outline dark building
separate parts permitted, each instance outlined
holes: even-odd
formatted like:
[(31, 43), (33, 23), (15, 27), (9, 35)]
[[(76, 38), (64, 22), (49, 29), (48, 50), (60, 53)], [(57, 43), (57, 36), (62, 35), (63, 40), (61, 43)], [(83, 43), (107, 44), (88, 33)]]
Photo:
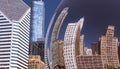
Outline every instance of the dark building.
[(92, 43), (91, 46), (93, 56), (94, 55), (98, 54), (98, 43)]
[(44, 61), (44, 41), (39, 41), (35, 42), (31, 42), (31, 44), (29, 45), (31, 45), (29, 49), (29, 54), (32, 55), (40, 55), (42, 61)]

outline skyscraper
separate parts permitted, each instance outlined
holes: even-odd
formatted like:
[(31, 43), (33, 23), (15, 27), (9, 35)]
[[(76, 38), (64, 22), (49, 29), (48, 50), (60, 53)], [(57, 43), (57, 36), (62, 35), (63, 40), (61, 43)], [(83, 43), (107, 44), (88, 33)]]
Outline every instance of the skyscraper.
[(64, 56), (64, 60), (66, 69), (78, 69), (77, 66), (76, 60), (76, 56), (80, 54), (79, 49), (80, 35), (81, 30), (83, 25), (84, 19), (85, 18), (81, 18), (78, 22), (74, 23), (69, 23), (66, 30), (64, 38), (64, 45), (63, 50), (64, 54), (63, 52)]
[(116, 37), (114, 37), (114, 33), (115, 31), (114, 26), (111, 26), (109, 25), (104, 35), (100, 37), (99, 42), (99, 48), (100, 50), (99, 51), (100, 55), (104, 56), (106, 57), (104, 57), (106, 61), (107, 59), (107, 62), (108, 66), (117, 67), (119, 66), (118, 51), (118, 38)]
[(30, 8), (21, 0), (0, 0), (0, 69), (27, 69), (28, 63), (28, 55), (29, 47), (30, 25)]
[(31, 21), (31, 38), (30, 43), (29, 54), (32, 55), (40, 55), (43, 62), (44, 60), (44, 42), (45, 44), (44, 39), (44, 17), (45, 13), (44, 2), (41, 0), (37, 0), (39, 1), (33, 1), (32, 3), (32, 7), (31, 14), (32, 12)]
[(40, 41), (41, 38), (44, 38), (44, 17), (45, 13), (44, 2), (41, 0), (37, 0), (39, 1), (33, 1), (32, 4), (32, 8), (31, 12), (32, 10), (32, 15), (31, 20), (32, 24), (31, 28), (32, 26), (31, 37), (31, 41)]

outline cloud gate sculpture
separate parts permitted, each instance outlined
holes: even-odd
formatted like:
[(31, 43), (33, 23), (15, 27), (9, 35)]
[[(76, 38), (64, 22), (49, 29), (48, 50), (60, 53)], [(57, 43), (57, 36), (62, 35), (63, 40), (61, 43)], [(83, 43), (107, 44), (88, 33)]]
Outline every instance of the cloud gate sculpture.
[[(120, 30), (119, 32), (120, 26), (120, 1), (108, 0), (110, 1), (99, 0), (101, 1), (91, 0), (93, 1), (87, 0), (62, 0), (60, 4), (56, 10), (49, 24), (48, 29), (46, 34), (45, 45), (45, 60), (47, 67), (47, 69), (79, 69), (78, 66), (76, 59), (77, 56), (81, 55), (81, 56), (85, 54), (83, 50), (80, 49), (82, 48), (85, 50), (83, 47), (87, 47), (89, 48), (91, 43), (96, 42), (98, 42), (99, 38), (104, 32), (106, 30), (105, 28), (109, 25), (110, 25), (114, 26), (116, 30), (115, 35), (119, 40)], [(83, 35), (85, 36), (82, 36)]]

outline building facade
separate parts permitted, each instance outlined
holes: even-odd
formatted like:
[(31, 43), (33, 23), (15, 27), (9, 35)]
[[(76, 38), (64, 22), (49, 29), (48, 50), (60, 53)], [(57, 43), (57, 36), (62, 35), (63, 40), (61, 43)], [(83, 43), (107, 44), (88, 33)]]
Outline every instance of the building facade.
[(105, 61), (106, 59), (107, 61), (108, 66), (117, 67), (119, 67), (119, 63), (118, 52), (118, 38), (116, 37), (114, 37), (114, 33), (115, 31), (114, 26), (111, 26), (109, 25), (105, 34), (106, 35), (101, 36), (99, 40), (99, 54), (106, 57)]
[(30, 8), (21, 0), (0, 0), (0, 7), (1, 5), (0, 10), (0, 69), (27, 69), (28, 67), (28, 58), (29, 46), (30, 30)]
[(84, 18), (81, 18), (78, 22), (74, 23), (69, 23), (66, 30), (64, 38), (64, 43), (63, 52), (64, 56), (65, 68), (68, 69), (77, 69), (76, 58), (76, 56), (80, 54), (79, 49), (80, 36), (80, 32), (82, 28), (84, 20)]
[(82, 56), (78, 56), (76, 57), (78, 68), (79, 69), (105, 69), (104, 64), (102, 57), (103, 56), (97, 55), (92, 56), (86, 55)]
[(118, 51), (119, 62), (120, 64), (120, 44), (119, 42)]
[(31, 30), (32, 30), (31, 33), (31, 41), (38, 41), (42, 38), (44, 38), (44, 23), (45, 13), (44, 2), (41, 0), (37, 0), (39, 1), (33, 1), (32, 3), (32, 7), (31, 14), (32, 12), (31, 23), (32, 23)]
[(44, 62), (39, 59), (41, 59), (39, 55), (30, 55), (29, 58), (28, 69), (46, 69), (46, 66)]

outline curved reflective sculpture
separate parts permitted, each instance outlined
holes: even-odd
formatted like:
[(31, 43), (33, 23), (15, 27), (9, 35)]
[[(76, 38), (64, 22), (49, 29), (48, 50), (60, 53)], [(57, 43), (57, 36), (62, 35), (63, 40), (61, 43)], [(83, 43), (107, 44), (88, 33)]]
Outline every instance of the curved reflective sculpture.
[[(56, 66), (68, 69), (77, 69), (77, 64), (74, 63), (77, 60), (75, 59), (77, 55), (83, 55), (83, 51), (79, 48), (83, 48), (84, 46), (89, 47), (91, 46), (91, 43), (96, 42), (98, 42), (99, 38), (106, 30), (107, 26), (111, 25), (115, 27), (115, 36), (118, 38), (120, 38), (120, 1), (118, 0), (115, 1), (113, 0), (106, 1), (102, 0), (98, 1), (94, 0), (62, 0), (60, 4), (56, 10), (52, 18), (50, 23), (46, 34), (45, 47), (45, 60), (48, 69), (55, 69)], [(80, 37), (83, 33), (84, 37), (82, 35), (83, 44), (78, 42), (81, 40), (81, 37)], [(69, 53), (65, 53), (68, 51), (72, 52), (72, 54), (68, 52)], [(79, 47), (78, 45), (83, 45), (83, 47)], [(71, 56), (64, 56), (68, 54), (68, 55), (71, 54)], [(76, 27), (76, 23), (77, 25), (79, 27)], [(67, 59), (67, 58), (71, 58), (72, 59)], [(75, 29), (79, 29), (79, 33), (78, 30)], [(73, 68), (71, 67), (69, 66), (73, 66)], [(66, 62), (68, 61), (69, 63)], [(73, 62), (74, 64), (72, 65)], [(79, 25), (80, 23), (80, 27)], [(72, 25), (69, 25), (70, 24)], [(68, 28), (69, 27), (71, 28)], [(70, 33), (67, 33), (68, 32)], [(70, 46), (67, 46), (68, 45)], [(78, 49), (80, 50), (77, 50)]]

